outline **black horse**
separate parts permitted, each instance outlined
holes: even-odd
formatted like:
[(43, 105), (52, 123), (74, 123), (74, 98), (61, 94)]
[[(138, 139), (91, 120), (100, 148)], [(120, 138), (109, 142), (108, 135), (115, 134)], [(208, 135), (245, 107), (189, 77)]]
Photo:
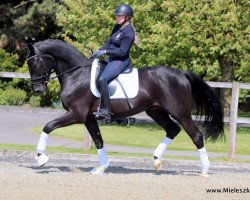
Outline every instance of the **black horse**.
[[(137, 96), (129, 101), (133, 104), (133, 108), (130, 107), (125, 99), (117, 99), (111, 100), (112, 120), (133, 115), (144, 111), (159, 125), (166, 131), (166, 138), (159, 145), (156, 149), (154, 156), (156, 169), (159, 170), (161, 166), (160, 158), (167, 146), (180, 132), (180, 128), (176, 121), (183, 127), (192, 140), (199, 152), (201, 163), (202, 172), (206, 177), (209, 167), (209, 163), (203, 140), (203, 135), (199, 130), (192, 119), (191, 113), (193, 102), (195, 102), (196, 108), (200, 116), (204, 115), (203, 119), (204, 137), (214, 141), (224, 135), (223, 126), (223, 113), (221, 104), (214, 90), (209, 86), (200, 78), (192, 73), (164, 66), (146, 67), (138, 70), (139, 78), (139, 91)], [(90, 82), (91, 64), (93, 60), (86, 57), (74, 47), (62, 41), (49, 39), (44, 41), (32, 44), (28, 44), (29, 53), (27, 59), (29, 70), (31, 76), (32, 88), (37, 94), (43, 93), (47, 88), (47, 83), (50, 79), (50, 75), (53, 71), (56, 73), (61, 86), (61, 91), (60, 95), (63, 107), (67, 112), (54, 120), (47, 123), (43, 130), (43, 134), (47, 135), (55, 129), (73, 124), (84, 123), (92, 138), (98, 151), (100, 159), (100, 167), (92, 169), (92, 173), (103, 173), (109, 163), (105, 152), (103, 148), (103, 141), (97, 121), (92, 113), (96, 111), (99, 104), (99, 99), (92, 94), (90, 88)], [(38, 153), (38, 162), (40, 166), (48, 162), (48, 158), (43, 151)], [(37, 147), (45, 151), (47, 138), (41, 137)], [(41, 159), (43, 155), (45, 159)]]

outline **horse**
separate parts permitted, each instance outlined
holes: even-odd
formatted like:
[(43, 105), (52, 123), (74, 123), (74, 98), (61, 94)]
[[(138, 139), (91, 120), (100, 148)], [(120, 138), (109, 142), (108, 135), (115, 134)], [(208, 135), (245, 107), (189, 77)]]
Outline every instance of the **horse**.
[[(131, 116), (144, 111), (150, 117), (160, 126), (165, 130), (166, 134), (163, 139), (155, 149), (153, 162), (156, 170), (159, 171), (162, 166), (162, 156), (164, 152), (180, 131), (182, 126), (191, 139), (197, 149), (201, 165), (201, 176), (208, 177), (209, 168), (210, 164), (204, 143), (204, 139), (208, 139), (215, 141), (224, 135), (223, 111), (221, 103), (216, 92), (198, 76), (190, 72), (177, 69), (166, 66), (157, 66), (155, 67), (146, 67), (138, 69), (139, 85), (139, 90), (137, 95), (133, 98), (128, 100), (132, 103), (133, 107), (129, 106), (126, 99), (111, 99), (112, 120)], [(90, 134), (97, 149), (99, 160), (99, 166), (95, 167), (91, 170), (91, 174), (103, 174), (107, 169), (109, 165), (108, 157), (104, 147), (104, 142), (101, 135), (97, 120), (93, 114), (96, 111), (99, 104), (99, 99), (92, 94), (90, 88), (90, 82), (91, 66), (93, 59), (88, 58), (77, 49), (71, 45), (60, 40), (47, 39), (47, 40), (31, 43), (27, 43), (28, 52), (27, 55), (27, 62), (31, 79), (32, 90), (37, 94), (41, 94), (47, 90), (47, 82), (51, 79), (50, 75), (55, 72), (60, 84), (60, 96), (63, 108), (67, 111), (65, 114), (47, 123), (44, 127), (37, 146), (37, 161), (39, 166), (42, 166), (48, 162), (49, 158), (46, 154), (46, 145), (49, 133), (58, 128), (74, 124), (84, 124)], [(191, 114), (192, 109), (194, 105), (199, 116), (199, 122), (204, 133), (201, 132), (193, 120)]]

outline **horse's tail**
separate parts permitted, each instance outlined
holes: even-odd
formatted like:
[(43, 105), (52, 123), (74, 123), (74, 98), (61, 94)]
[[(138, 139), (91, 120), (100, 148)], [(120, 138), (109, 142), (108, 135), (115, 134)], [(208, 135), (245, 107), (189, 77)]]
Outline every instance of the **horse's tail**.
[(223, 119), (224, 115), (222, 106), (218, 96), (213, 89), (207, 84), (201, 78), (194, 74), (190, 72), (185, 72), (185, 75), (189, 81), (191, 85), (192, 93), (197, 110), (197, 115), (199, 115), (200, 117), (199, 121), (201, 122), (201, 115), (206, 115), (202, 124), (205, 130), (205, 135), (204, 133), (205, 138), (210, 139), (213, 141), (217, 140), (220, 137), (224, 136), (224, 126)]

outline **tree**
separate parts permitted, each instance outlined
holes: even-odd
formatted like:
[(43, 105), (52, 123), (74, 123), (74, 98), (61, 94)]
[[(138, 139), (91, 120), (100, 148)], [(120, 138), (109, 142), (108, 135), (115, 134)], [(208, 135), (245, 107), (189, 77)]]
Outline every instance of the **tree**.
[[(206, 0), (200, 1), (195, 0), (189, 1), (180, 0), (176, 1), (170, 0), (162, 2), (161, 7), (163, 16), (161, 21), (154, 25), (154, 32), (157, 36), (158, 41), (154, 40), (155, 46), (158, 42), (158, 50), (167, 56), (171, 64), (176, 64), (180, 67), (187, 66), (187, 69), (191, 70), (202, 76), (207, 80), (226, 81), (250, 81), (250, 72), (249, 39), (250, 29), (249, 25), (250, 15), (250, 5), (249, 1), (223, 1), (219, 0), (209, 1)], [(228, 109), (230, 101), (229, 91), (224, 90), (224, 107)]]
[(0, 44), (1, 44), (0, 48), (4, 48), (10, 53), (16, 53), (19, 58), (19, 63), (20, 67), (23, 63), (25, 58), (25, 52), (22, 52), (23, 48), (20, 47), (24, 41), (25, 36), (37, 38), (35, 39), (40, 40), (46, 39), (52, 37), (58, 37), (57, 33), (60, 31), (55, 22), (55, 16), (57, 11), (58, 5), (57, 1), (49, 0), (18, 0), (16, 1), (1, 1), (0, 8)]
[[(250, 59), (249, 52), (250, 48), (249, 41), (250, 2), (246, 0), (239, 1), (203, 0), (168, 0), (146, 1), (134, 0), (136, 1), (125, 1), (135, 9), (135, 15), (133, 21), (136, 29), (139, 35), (142, 39), (142, 45), (138, 48), (133, 48), (131, 54), (133, 58), (133, 62), (136, 66), (159, 65), (169, 65), (186, 70), (190, 70), (201, 76), (207, 80), (222, 81), (250, 81)], [(114, 23), (112, 13), (118, 2), (112, 0), (104, 2), (99, 0), (94, 2), (88, 0), (80, 1), (64, 0), (64, 4), (57, 16), (58, 23), (63, 29), (65, 39), (70, 42), (81, 48), (86, 55), (90, 52), (86, 49), (97, 49), (103, 44), (110, 33), (111, 28)]]
[[(25, 36), (33, 37), (37, 40), (43, 40), (49, 38), (60, 38), (60, 31), (59, 27), (55, 24), (55, 19), (57, 11), (60, 1), (56, 0), (17, 0), (13, 1), (1, 1), (0, 8), (0, 67), (1, 71), (28, 71), (27, 65), (24, 65), (26, 53), (26, 50), (24, 45), (25, 41), (24, 40)], [(1, 78), (0, 83), (0, 88), (6, 89), (10, 85), (16, 88), (21, 88), (27, 91), (29, 97), (33, 94), (31, 91), (30, 82), (25, 80), (7, 79)], [(50, 96), (54, 97), (49, 91), (46, 95), (42, 96), (40, 103), (48, 106), (52, 104)], [(24, 68), (20, 68), (21, 65)]]
[[(166, 64), (173, 65), (179, 68), (191, 70), (203, 76), (207, 79), (214, 80), (231, 81), (235, 80), (244, 81), (248, 81), (250, 71), (249, 46), (249, 12), (250, 5), (249, 1), (226, 1), (216, 0), (212, 1), (204, 0), (203, 1), (197, 0), (188, 1), (184, 0), (150, 1), (126, 1), (135, 9), (135, 16), (133, 20), (136, 29), (139, 35), (142, 39), (142, 45), (131, 54), (136, 58), (135, 63), (140, 66), (151, 65), (162, 65)], [(98, 0), (94, 2), (89, 0), (64, 0), (60, 11), (57, 15), (58, 24), (62, 27), (65, 39), (71, 41), (81, 47), (85, 53), (90, 53), (83, 46), (88, 49), (97, 49), (102, 45), (110, 34), (111, 28), (114, 24), (114, 18), (111, 14), (117, 5), (117, 1), (110, 0), (105, 2)]]

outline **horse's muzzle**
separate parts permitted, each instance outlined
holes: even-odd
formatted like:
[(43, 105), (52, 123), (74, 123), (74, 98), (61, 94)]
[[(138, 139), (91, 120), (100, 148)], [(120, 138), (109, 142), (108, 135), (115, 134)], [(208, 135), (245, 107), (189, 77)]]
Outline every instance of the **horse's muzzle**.
[(36, 85), (33, 85), (32, 87), (34, 92), (38, 95), (40, 95), (46, 91), (47, 89), (48, 88), (44, 85), (38, 85), (40, 86)]

